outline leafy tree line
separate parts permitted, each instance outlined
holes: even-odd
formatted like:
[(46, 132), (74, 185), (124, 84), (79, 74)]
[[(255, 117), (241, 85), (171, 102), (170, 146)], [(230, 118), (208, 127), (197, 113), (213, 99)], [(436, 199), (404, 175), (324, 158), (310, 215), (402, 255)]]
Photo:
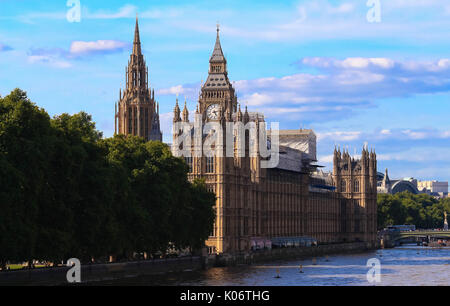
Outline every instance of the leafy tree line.
[(393, 195), (389, 194), (378, 194), (377, 204), (378, 208), (378, 228), (381, 229), (389, 225), (396, 225), (409, 224), (414, 225), (419, 229), (427, 229), (442, 228), (444, 221), (444, 211), (450, 212), (450, 198), (447, 198), (438, 200), (431, 196), (426, 194), (420, 194), (416, 195), (406, 191), (405, 192), (399, 193)]
[(166, 251), (169, 247), (179, 249), (186, 248), (197, 249), (201, 247), (211, 231), (215, 216), (214, 211), (215, 195), (207, 190), (203, 181), (196, 181), (191, 184), (187, 179), (188, 167), (182, 159), (173, 156), (168, 146), (160, 142), (145, 142), (143, 138), (118, 136), (104, 139), (89, 115), (83, 112), (73, 115), (64, 114), (51, 118), (44, 109), (38, 107), (28, 99), (25, 92), (16, 89), (0, 100), (0, 264), (9, 261), (27, 261), (34, 259), (58, 262), (75, 256), (85, 262), (114, 255), (121, 259), (130, 259), (134, 252), (153, 254)]

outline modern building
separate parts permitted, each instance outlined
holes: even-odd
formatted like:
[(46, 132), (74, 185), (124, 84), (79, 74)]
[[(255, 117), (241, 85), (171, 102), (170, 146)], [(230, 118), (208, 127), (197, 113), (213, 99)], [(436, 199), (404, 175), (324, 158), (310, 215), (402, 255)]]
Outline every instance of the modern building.
[(441, 182), (434, 180), (430, 181), (419, 181), (417, 182), (418, 186), (418, 188), (421, 192), (432, 193), (448, 193), (448, 182)]
[[(376, 243), (376, 228), (377, 162), (375, 153), (363, 147), (361, 159), (354, 159), (345, 151), (335, 149), (333, 173), (316, 172), (316, 134), (311, 130), (280, 130), (278, 138), (276, 131), (267, 131), (263, 114), (241, 110), (235, 90), (228, 77), (227, 62), (222, 50), (218, 28), (214, 49), (209, 62), (208, 78), (201, 88), (194, 122), (189, 122), (189, 112), (185, 104), (182, 112), (177, 99), (174, 110), (174, 125), (172, 150), (174, 155), (184, 157), (190, 168), (189, 179), (203, 178), (209, 189), (216, 194), (216, 219), (212, 233), (206, 243), (211, 253), (224, 253), (247, 252), (257, 245), (272, 241), (308, 241), (300, 237), (309, 237), (320, 243), (335, 243), (355, 241), (363, 241), (372, 246)], [(204, 128), (215, 123), (215, 129), (226, 131), (216, 137), (211, 146), (215, 153), (209, 156), (204, 146), (210, 139), (210, 133), (204, 134)], [(267, 168), (262, 166), (270, 158), (262, 156), (263, 149), (272, 149), (279, 143), (278, 164)], [(228, 127), (240, 126), (254, 126), (255, 135), (248, 129), (226, 132)], [(193, 142), (179, 142), (182, 135), (194, 136)], [(256, 156), (250, 153), (251, 149), (257, 151)], [(231, 144), (227, 137), (231, 132)]]
[(126, 69), (125, 86), (124, 92), (120, 88), (119, 95), (119, 100), (115, 107), (115, 134), (131, 135), (143, 137), (147, 140), (157, 140), (162, 141), (162, 134), (160, 130), (159, 111), (159, 106), (155, 99), (154, 89), (152, 90), (149, 85), (148, 70), (144, 57), (142, 53), (141, 46), (138, 23), (137, 17), (136, 22), (133, 46), (133, 50)]

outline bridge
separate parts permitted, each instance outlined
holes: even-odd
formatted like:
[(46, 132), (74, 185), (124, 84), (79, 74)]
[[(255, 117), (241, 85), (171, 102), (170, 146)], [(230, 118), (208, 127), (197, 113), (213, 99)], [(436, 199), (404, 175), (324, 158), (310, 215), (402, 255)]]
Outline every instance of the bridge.
[(443, 231), (423, 230), (419, 230), (415, 231), (408, 231), (392, 232), (391, 235), (393, 241), (397, 241), (401, 239), (413, 237), (422, 238), (426, 238), (431, 237), (439, 239), (439, 238), (444, 239), (450, 239), (450, 231)]
[(396, 245), (400, 240), (408, 238), (423, 238), (430, 239), (428, 238), (443, 239), (450, 239), (450, 231), (423, 230), (418, 230), (414, 231), (390, 231), (381, 233), (381, 237), (383, 241), (383, 245), (386, 247), (392, 247)]

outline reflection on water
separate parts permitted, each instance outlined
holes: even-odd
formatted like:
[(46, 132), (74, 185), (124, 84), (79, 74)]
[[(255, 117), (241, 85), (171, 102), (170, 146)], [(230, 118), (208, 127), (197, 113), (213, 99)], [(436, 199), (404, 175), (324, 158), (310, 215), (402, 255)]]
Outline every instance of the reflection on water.
[[(450, 285), (450, 248), (428, 248), (410, 245), (391, 249), (387, 249), (352, 255), (339, 255), (317, 258), (317, 264), (313, 265), (312, 259), (304, 260), (274, 262), (249, 266), (245, 265), (235, 267), (213, 268), (206, 271), (180, 273), (167, 275), (142, 277), (111, 282), (111, 284), (136, 285), (191, 285), (196, 286), (213, 285), (232, 285), (261, 286), (265, 285), (296, 286), (308, 285), (319, 286), (374, 285), (367, 282), (366, 275), (369, 269), (366, 265), (368, 258), (378, 258), (381, 262), (381, 281), (378, 285)], [(278, 269), (281, 278), (275, 278)], [(302, 273), (300, 273), (299, 265), (303, 266)]]

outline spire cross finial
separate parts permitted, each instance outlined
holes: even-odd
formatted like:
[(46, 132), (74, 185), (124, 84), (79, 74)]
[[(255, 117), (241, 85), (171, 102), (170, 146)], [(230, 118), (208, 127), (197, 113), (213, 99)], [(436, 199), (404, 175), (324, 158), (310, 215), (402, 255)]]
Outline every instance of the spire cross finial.
[(220, 29), (220, 25), (218, 21), (216, 25), (217, 27), (217, 33), (219, 33)]

